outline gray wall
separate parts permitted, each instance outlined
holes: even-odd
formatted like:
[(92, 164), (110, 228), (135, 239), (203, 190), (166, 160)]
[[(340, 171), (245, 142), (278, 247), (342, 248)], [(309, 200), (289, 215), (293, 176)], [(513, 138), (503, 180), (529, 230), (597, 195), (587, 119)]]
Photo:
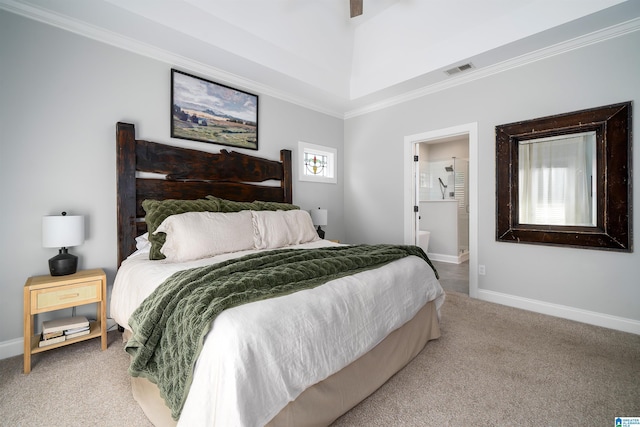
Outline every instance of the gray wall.
[[(111, 286), (116, 267), (116, 202), (115, 125), (118, 120), (135, 123), (139, 138), (217, 152), (222, 146), (169, 139), (170, 85), (170, 64), (160, 62), (0, 10), (0, 198), (2, 202), (0, 277), (0, 358), (22, 350), (23, 320), (22, 293), (25, 280), (32, 275), (48, 274), (47, 260), (58, 252), (54, 249), (44, 249), (41, 245), (41, 219), (43, 215), (58, 214), (64, 210), (74, 214), (86, 215), (86, 242), (70, 251), (79, 256), (79, 268), (105, 268)], [(339, 158), (343, 152), (343, 120), (322, 114), (259, 93), (259, 151), (247, 151), (251, 154), (277, 159), (281, 148), (297, 151), (298, 140), (337, 148)], [(323, 207), (330, 212), (326, 238), (343, 240), (343, 208), (342, 161), (338, 161), (338, 185), (297, 181), (298, 168), (294, 168), (294, 202), (304, 209)], [(218, 81), (215, 75), (203, 76)]]
[[(639, 136), (638, 103), (640, 96), (640, 31), (572, 51), (365, 115), (351, 118), (345, 121), (345, 217), (348, 242), (403, 242), (403, 157), (405, 136), (477, 122), (479, 143), (478, 152), (478, 264), (486, 265), (486, 275), (477, 277), (480, 297), (502, 299), (516, 303), (520, 300), (537, 301), (539, 310), (553, 312), (556, 305), (563, 306), (563, 313), (583, 311), (634, 320), (632, 327), (640, 331), (640, 255), (637, 250), (633, 253), (624, 253), (495, 242), (495, 125), (632, 100), (636, 111), (632, 133)], [(640, 201), (640, 183), (635, 173), (633, 200)], [(640, 209), (634, 209), (633, 220), (637, 229), (640, 219)], [(635, 149), (633, 163), (640, 166), (640, 150)]]
[[(329, 210), (328, 238), (354, 243), (403, 243), (404, 136), (476, 122), (479, 130), (478, 169), (478, 263), (486, 266), (486, 275), (477, 277), (481, 296), (502, 295), (608, 315), (640, 321), (640, 284), (640, 255), (611, 252), (502, 243), (495, 242), (495, 165), (494, 130), (496, 125), (619, 102), (640, 99), (640, 35), (639, 31), (381, 110), (343, 121), (262, 94), (260, 98), (260, 151), (251, 153), (276, 159), (281, 148), (297, 149), (298, 140), (338, 148), (338, 185), (299, 182), (294, 168), (294, 201), (306, 209), (320, 206)], [(71, 251), (80, 256), (80, 268), (104, 267), (111, 285), (115, 273), (116, 251), (115, 181), (115, 122), (124, 120), (137, 124), (138, 137), (217, 152), (222, 147), (169, 139), (169, 84), (171, 64), (160, 62), (5, 12), (0, 10), (0, 192), (2, 202), (0, 282), (0, 358), (22, 349), (22, 288), (28, 276), (47, 273), (47, 261), (56, 251), (41, 247), (41, 216), (66, 211), (87, 216), (87, 241)], [(640, 184), (635, 177), (634, 200), (640, 200)], [(634, 150), (634, 165), (640, 165), (639, 154)], [(633, 219), (637, 226), (640, 215), (636, 208)], [(638, 119), (634, 122), (634, 134), (638, 135)]]

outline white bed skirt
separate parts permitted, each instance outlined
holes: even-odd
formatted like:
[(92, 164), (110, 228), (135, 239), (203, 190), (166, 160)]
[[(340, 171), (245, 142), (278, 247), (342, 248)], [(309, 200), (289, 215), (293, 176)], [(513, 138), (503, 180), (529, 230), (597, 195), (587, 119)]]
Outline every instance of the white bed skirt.
[[(266, 426), (272, 427), (281, 426), (291, 427), (312, 426), (327, 426), (371, 394), (408, 363), (422, 350), (428, 341), (440, 337), (437, 308), (434, 301), (430, 301), (407, 323), (387, 336), (381, 343), (352, 363), (331, 376), (307, 389), (278, 413)], [(164, 404), (157, 387), (146, 379), (132, 377), (132, 393), (148, 418), (157, 427), (176, 426), (176, 422), (171, 417), (169, 408)]]

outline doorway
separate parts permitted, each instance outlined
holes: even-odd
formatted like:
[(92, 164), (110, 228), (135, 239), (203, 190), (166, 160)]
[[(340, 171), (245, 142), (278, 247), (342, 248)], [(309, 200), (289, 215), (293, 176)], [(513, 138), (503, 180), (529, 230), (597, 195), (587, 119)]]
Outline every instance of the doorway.
[[(460, 264), (468, 260), (469, 254), (469, 196), (468, 192), (469, 176), (469, 151), (468, 134), (416, 143), (417, 160), (414, 158), (417, 182), (418, 218), (419, 236), (429, 235), (428, 255), (432, 261), (439, 261), (447, 263)], [(418, 237), (418, 244), (427, 252), (426, 239)]]
[[(419, 156), (420, 145), (466, 138), (468, 142), (468, 220), (468, 271), (469, 295), (473, 298), (477, 297), (477, 263), (478, 257), (477, 250), (478, 224), (477, 215), (478, 195), (477, 191), (478, 173), (478, 145), (477, 122), (458, 126), (406, 136), (404, 151), (405, 155), (404, 170), (404, 240), (406, 244), (419, 245), (420, 234), (420, 178), (419, 174), (420, 168), (415, 156)], [(445, 199), (449, 193), (444, 192)]]

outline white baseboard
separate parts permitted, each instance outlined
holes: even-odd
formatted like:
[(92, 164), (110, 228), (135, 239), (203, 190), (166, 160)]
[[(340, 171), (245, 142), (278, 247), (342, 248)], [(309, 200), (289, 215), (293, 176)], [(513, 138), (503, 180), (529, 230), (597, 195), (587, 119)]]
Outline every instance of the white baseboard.
[(22, 338), (16, 338), (8, 341), (0, 342), (0, 359), (4, 359), (12, 357), (23, 354), (24, 346), (24, 342)]
[(469, 259), (469, 253), (465, 252), (458, 256), (442, 254), (432, 253), (427, 254), (430, 260), (448, 263), (459, 264)]
[[(0, 342), (0, 360), (19, 355), (23, 355), (24, 349), (23, 345), (24, 343), (23, 338), (17, 338), (8, 341)], [(116, 321), (108, 317), (107, 322), (107, 330), (109, 331), (113, 329), (116, 325)]]
[(487, 290), (478, 289), (478, 299), (535, 312), (585, 323), (635, 334), (640, 335), (640, 321), (576, 308), (511, 295)]
[[(478, 299), (535, 312), (585, 323), (635, 334), (640, 335), (640, 321), (565, 306), (501, 293), (487, 290), (478, 289)], [(0, 342), (0, 359), (3, 359), (23, 354), (23, 338), (17, 338), (9, 341)], [(429, 254), (430, 259), (438, 261), (440, 260)]]

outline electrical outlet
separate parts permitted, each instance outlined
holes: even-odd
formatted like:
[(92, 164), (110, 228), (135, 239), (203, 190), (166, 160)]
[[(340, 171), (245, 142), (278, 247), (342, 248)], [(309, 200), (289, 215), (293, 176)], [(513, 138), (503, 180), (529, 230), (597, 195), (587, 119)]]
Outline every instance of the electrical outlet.
[(486, 273), (485, 265), (479, 265), (478, 268), (478, 274), (481, 275), (485, 275)]

